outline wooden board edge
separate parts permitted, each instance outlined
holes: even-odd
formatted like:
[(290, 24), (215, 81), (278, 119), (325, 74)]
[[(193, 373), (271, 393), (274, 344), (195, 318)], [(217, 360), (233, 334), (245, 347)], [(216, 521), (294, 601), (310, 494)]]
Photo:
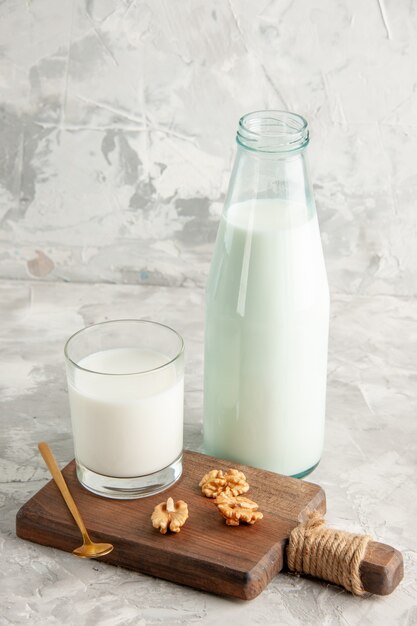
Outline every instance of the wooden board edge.
[(284, 564), (283, 553), (283, 543), (285, 546), (286, 540), (274, 544), (271, 548), (250, 572), (247, 574), (245, 582), (242, 588), (242, 594), (240, 597), (245, 600), (251, 600), (257, 597), (268, 585), (271, 581), (283, 568)]
[[(31, 510), (29, 505), (30, 500), (19, 509), (16, 515), (16, 523), (15, 528), (17, 537), (30, 542), (65, 551), (71, 552), (82, 543), (81, 534), (79, 543), (77, 544), (72, 537), (74, 530), (71, 524), (61, 523), (59, 528), (55, 525), (47, 529), (45, 525), (45, 519), (38, 513)], [(35, 538), (33, 533), (35, 529), (37, 533)]]
[(389, 545), (373, 541), (370, 541), (360, 566), (360, 574), (362, 583), (364, 587), (368, 592), (384, 596), (391, 594), (404, 577), (404, 562), (401, 552)]
[(318, 485), (314, 483), (309, 483), (309, 485), (315, 487), (317, 491), (314, 497), (304, 509), (300, 513), (298, 519), (301, 524), (306, 521), (310, 513), (317, 511), (323, 515), (326, 513), (327, 507), (326, 496), (324, 490)]

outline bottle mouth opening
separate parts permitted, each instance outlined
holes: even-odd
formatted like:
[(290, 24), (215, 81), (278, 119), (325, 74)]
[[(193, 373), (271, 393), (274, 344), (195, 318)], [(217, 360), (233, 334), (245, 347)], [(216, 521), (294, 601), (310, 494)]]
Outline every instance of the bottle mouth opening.
[(246, 114), (240, 118), (236, 139), (237, 143), (247, 149), (262, 152), (290, 152), (299, 150), (306, 147), (309, 141), (309, 133), (307, 121), (301, 115), (287, 111), (259, 111)]

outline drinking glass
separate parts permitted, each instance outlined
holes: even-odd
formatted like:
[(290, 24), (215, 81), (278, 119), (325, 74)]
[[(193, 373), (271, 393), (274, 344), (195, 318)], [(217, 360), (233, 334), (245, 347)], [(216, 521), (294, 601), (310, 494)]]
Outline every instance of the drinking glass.
[(184, 341), (177, 332), (165, 325), (154, 321), (129, 319), (108, 321), (87, 327), (74, 334), (65, 345), (66, 368), (77, 475), (82, 486), (99, 495), (119, 499), (132, 499), (154, 494), (166, 489), (178, 480), (182, 472), (184, 372)]

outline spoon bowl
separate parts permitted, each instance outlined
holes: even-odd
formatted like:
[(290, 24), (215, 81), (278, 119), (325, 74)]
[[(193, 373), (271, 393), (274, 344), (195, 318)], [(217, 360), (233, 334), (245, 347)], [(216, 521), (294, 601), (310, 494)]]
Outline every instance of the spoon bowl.
[(84, 543), (79, 547), (73, 550), (73, 554), (81, 558), (95, 558), (103, 556), (108, 554), (112, 551), (114, 546), (108, 543), (96, 543), (92, 542), (90, 543)]

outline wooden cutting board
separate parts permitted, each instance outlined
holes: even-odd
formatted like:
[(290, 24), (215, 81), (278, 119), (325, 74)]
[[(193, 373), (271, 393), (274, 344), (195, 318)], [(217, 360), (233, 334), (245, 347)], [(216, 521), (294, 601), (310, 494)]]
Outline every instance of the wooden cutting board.
[[(63, 469), (63, 474), (93, 540), (108, 542), (114, 544), (114, 551), (99, 560), (150, 575), (218, 594), (251, 600), (257, 596), (283, 567), (285, 546), (290, 530), (315, 509), (324, 513), (326, 508), (324, 491), (318, 486), (308, 482), (186, 451), (184, 455), (184, 468), (182, 477), (174, 486), (162, 494), (137, 500), (111, 500), (94, 495), (81, 486), (77, 479), (74, 460)], [(80, 533), (55, 483), (51, 480), (17, 512), (16, 534), (24, 539), (70, 552), (81, 543)], [(250, 490), (246, 495), (258, 503), (265, 517), (252, 526), (228, 527), (212, 500), (202, 496), (198, 483), (204, 474), (211, 469), (225, 469), (235, 467), (244, 472), (250, 485)], [(169, 496), (187, 501), (190, 516), (180, 533), (163, 535), (152, 527), (150, 517), (154, 507)]]

